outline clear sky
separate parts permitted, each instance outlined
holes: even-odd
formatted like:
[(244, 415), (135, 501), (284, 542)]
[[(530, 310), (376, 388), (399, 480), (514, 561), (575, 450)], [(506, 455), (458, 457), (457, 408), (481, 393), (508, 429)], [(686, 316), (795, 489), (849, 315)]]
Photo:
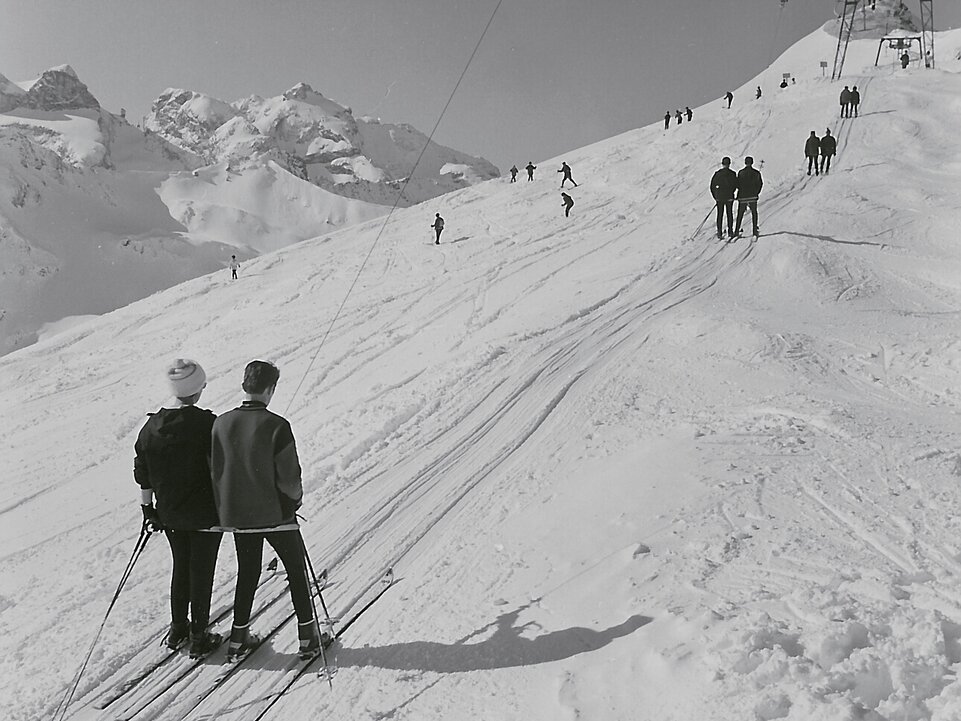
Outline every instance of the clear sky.
[[(375, 115), (387, 122), (408, 122), (427, 134), (433, 126), (498, 0), (80, 0), (0, 0), (0, 73), (15, 81), (34, 77), (47, 68), (69, 62), (107, 110), (126, 108), (132, 123), (147, 113), (153, 100), (168, 86), (206, 92), (228, 102), (253, 94), (273, 97), (302, 80), (359, 115)], [(660, 119), (666, 110), (700, 105), (737, 87), (767, 66), (772, 57), (834, 16), (836, 0), (789, 0), (782, 9), (779, 0), (505, 0), (434, 138), (439, 142), (488, 159), (505, 171), (513, 162), (522, 166)], [(961, 2), (934, 2), (938, 29), (961, 25)], [(908, 7), (917, 15), (917, 0), (907, 0)]]

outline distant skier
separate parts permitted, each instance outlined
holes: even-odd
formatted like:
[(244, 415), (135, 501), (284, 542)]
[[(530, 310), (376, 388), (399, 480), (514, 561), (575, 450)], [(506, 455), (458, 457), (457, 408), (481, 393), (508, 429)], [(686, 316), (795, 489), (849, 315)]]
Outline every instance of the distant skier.
[(807, 175), (811, 175), (812, 166), (816, 175), (819, 175), (818, 160), (820, 149), (820, 140), (813, 129), (806, 141), (804, 148), (804, 152), (808, 162)]
[(516, 182), (516, 177), (518, 173), (518, 169), (515, 164), (514, 166), (512, 166), (509, 172), (510, 172), (511, 176), (510, 182), (512, 183)]
[(678, 109), (677, 109), (674, 116), (676, 120), (678, 125), (682, 124), (683, 120), (682, 112)]
[(693, 115), (693, 111), (689, 108), (691, 107), (686, 106), (685, 111), (686, 117), (689, 123), (690, 122), (691, 122)]
[(189, 655), (197, 659), (213, 651), (222, 641), (221, 635), (208, 632), (213, 579), (222, 533), (205, 530), (219, 525), (210, 478), (209, 454), (215, 414), (196, 406), (206, 385), (206, 375), (200, 364), (190, 359), (177, 359), (166, 370), (166, 379), (174, 400), (150, 415), (139, 433), (135, 446), (134, 477), (141, 490), (141, 507), (145, 524), (153, 530), (163, 530), (172, 553), (172, 572), (170, 588), (171, 625), (164, 641), (168, 648), (177, 649), (189, 640)]
[(435, 244), (439, 244), (440, 240), (441, 234), (444, 228), (444, 220), (439, 213), (435, 213), (435, 220), (431, 227), (435, 230), (436, 237)]
[(762, 90), (760, 86), (757, 86), (756, 91), (756, 99), (760, 99), (762, 96)]
[(727, 108), (730, 109), (732, 104), (733, 99), (733, 95), (734, 94), (729, 91), (724, 96), (727, 101)]
[(900, 57), (900, 60), (902, 69), (906, 69), (910, 62), (910, 56), (906, 50)]
[(530, 161), (525, 168), (527, 172), (528, 177), (528, 181), (532, 181), (534, 178), (534, 170), (537, 168)]
[(711, 193), (716, 203), (716, 232), (719, 239), (723, 238), (723, 216), (726, 210), (728, 234), (732, 239), (734, 235), (733, 220), (733, 205), (737, 183), (737, 174), (730, 168), (731, 158), (724, 156), (721, 161), (722, 167), (713, 174), (710, 185)]
[(836, 153), (836, 140), (828, 127), (824, 136), (820, 139), (821, 165), (821, 170), (824, 174), (828, 174), (830, 167), (831, 159)]
[(779, 87), (783, 89), (788, 87), (788, 83), (786, 78), (781, 80), (781, 84), (780, 82)]
[(569, 180), (576, 187), (579, 185), (573, 180), (572, 175), (572, 171), (566, 162), (562, 162), (562, 167), (556, 172), (563, 173), (561, 185), (562, 189), (564, 187), (564, 183)]
[(741, 226), (745, 208), (749, 207), (752, 215), (753, 233), (755, 237), (759, 236), (757, 203), (763, 184), (762, 176), (753, 166), (753, 158), (749, 156), (744, 159), (745, 167), (740, 170), (737, 175), (737, 197), (738, 207), (735, 231), (735, 236), (739, 236), (741, 232)]
[(846, 85), (840, 94), (839, 99), (841, 110), (841, 117), (850, 117), (849, 112), (850, 114), (851, 92), (848, 85)]
[(306, 551), (296, 514), (302, 503), (303, 492), (300, 465), (290, 424), (286, 419), (267, 410), (279, 379), (279, 370), (271, 363), (255, 359), (246, 366), (242, 385), (245, 395), (242, 405), (220, 416), (213, 424), (211, 439), (211, 476), (214, 496), (221, 525), (233, 531), (238, 566), (233, 609), (233, 625), (227, 650), (227, 662), (239, 661), (261, 643), (261, 638), (249, 632), (250, 615), (261, 572), (263, 545), (265, 541), (275, 550), (285, 568), (288, 586), (298, 623), (299, 652), (302, 658), (310, 658), (319, 652), (323, 640), (313, 608), (305, 561)]
[(239, 278), (237, 272), (240, 267), (240, 263), (236, 260), (236, 255), (232, 255), (231, 260), (228, 265), (231, 272), (231, 277), (233, 281)]
[(671, 115), (670, 111), (667, 111), (664, 116), (664, 127), (665, 129), (669, 129), (671, 119)]
[(860, 94), (858, 90), (857, 86), (853, 86), (851, 90), (851, 94), (850, 98), (851, 102), (850, 108), (853, 109), (854, 117), (858, 117), (858, 112), (860, 100)]
[(574, 200), (567, 193), (561, 192), (562, 201), (562, 205), (565, 209), (565, 217), (569, 217), (570, 210), (574, 204)]

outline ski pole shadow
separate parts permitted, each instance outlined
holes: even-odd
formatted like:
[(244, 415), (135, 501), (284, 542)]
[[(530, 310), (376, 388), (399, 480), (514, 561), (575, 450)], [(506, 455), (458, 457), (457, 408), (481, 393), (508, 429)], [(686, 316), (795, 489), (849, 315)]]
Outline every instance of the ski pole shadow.
[(779, 235), (792, 236), (812, 239), (842, 245), (867, 246), (875, 247), (885, 249), (892, 247), (898, 247), (888, 243), (884, 243), (862, 240), (846, 240), (825, 235), (806, 233), (795, 231), (782, 230), (768, 233), (763, 233), (758, 237), (769, 237)]
[[(339, 649), (336, 654), (336, 666), (371, 666), (392, 670), (450, 673), (517, 667), (551, 662), (598, 650), (619, 638), (629, 635), (652, 621), (651, 617), (634, 614), (618, 625), (599, 630), (583, 627), (572, 627), (527, 638), (521, 635), (529, 629), (538, 626), (534, 623), (517, 625), (518, 617), (527, 605), (499, 616), (493, 622), (450, 644), (425, 641), (417, 641), (373, 647)], [(469, 639), (484, 633), (493, 626), (494, 631), (487, 639), (476, 643), (468, 643)]]
[(450, 241), (451, 244), (456, 243), (462, 242), (470, 239), (469, 238), (468, 236), (462, 236), (457, 238)]

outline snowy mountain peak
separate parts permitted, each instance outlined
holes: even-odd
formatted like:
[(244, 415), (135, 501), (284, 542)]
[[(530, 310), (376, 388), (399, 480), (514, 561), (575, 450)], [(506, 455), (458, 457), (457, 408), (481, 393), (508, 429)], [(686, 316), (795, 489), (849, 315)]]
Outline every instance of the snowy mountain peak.
[(47, 70), (37, 79), (23, 83), (14, 84), (0, 75), (0, 112), (6, 112), (17, 107), (27, 107), (38, 110), (53, 111), (72, 109), (100, 109), (99, 101), (89, 92), (87, 87), (79, 78), (71, 66), (61, 65)]

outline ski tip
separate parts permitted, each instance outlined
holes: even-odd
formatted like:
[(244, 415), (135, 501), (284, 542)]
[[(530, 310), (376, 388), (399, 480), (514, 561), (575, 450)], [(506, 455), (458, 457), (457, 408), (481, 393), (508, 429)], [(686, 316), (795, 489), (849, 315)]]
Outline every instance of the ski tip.
[(383, 577), (382, 581), (386, 584), (392, 583), (394, 579), (394, 572), (392, 568), (388, 568)]

